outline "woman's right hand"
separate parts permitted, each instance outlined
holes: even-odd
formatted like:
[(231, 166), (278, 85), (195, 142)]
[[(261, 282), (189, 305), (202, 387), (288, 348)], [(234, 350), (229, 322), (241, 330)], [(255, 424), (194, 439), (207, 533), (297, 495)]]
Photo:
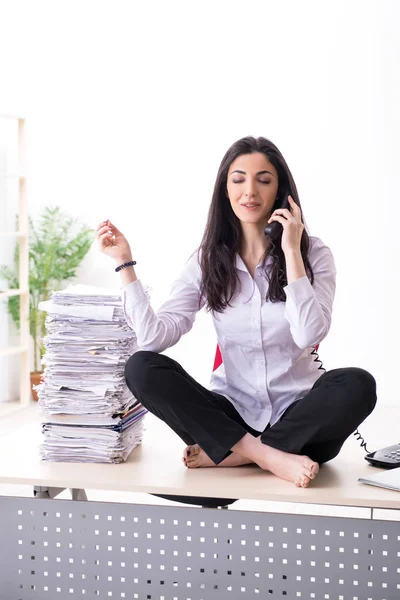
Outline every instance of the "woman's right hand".
[(132, 257), (130, 246), (124, 235), (108, 220), (99, 224), (99, 225), (96, 231), (96, 236), (98, 243), (99, 250), (108, 256), (121, 263), (131, 261)]

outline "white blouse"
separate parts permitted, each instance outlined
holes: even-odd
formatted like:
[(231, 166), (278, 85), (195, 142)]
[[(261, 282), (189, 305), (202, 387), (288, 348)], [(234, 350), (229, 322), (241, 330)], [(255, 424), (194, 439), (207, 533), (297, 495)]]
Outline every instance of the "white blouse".
[[(223, 313), (211, 312), (223, 362), (211, 375), (209, 389), (223, 395), (231, 402), (247, 424), (261, 433), (269, 423), (273, 426), (289, 405), (309, 392), (315, 382), (323, 373), (314, 346), (325, 338), (329, 330), (336, 283), (336, 269), (331, 250), (317, 237), (310, 237), (309, 259), (314, 273), (314, 285), (306, 275), (284, 287), (286, 302), (265, 302), (268, 283), (260, 263), (256, 266), (254, 280), (238, 253), (236, 257), (236, 267), (241, 285)], [(180, 275), (173, 283), (169, 297), (155, 314), (143, 286), (139, 278), (121, 289), (124, 311), (128, 324), (136, 332), (139, 349), (160, 353), (177, 343), (192, 327), (198, 310), (201, 275), (198, 252), (195, 252), (187, 262)], [(199, 309), (204, 308), (204, 297)], [(265, 266), (273, 260), (268, 257)]]

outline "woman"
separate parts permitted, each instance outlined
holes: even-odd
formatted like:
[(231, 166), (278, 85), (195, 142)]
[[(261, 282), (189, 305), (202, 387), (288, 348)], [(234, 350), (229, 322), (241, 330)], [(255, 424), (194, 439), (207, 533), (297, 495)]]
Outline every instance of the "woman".
[[(114, 259), (120, 268), (124, 310), (128, 322), (135, 331), (140, 350), (127, 361), (125, 372), (128, 387), (146, 408), (168, 424), (188, 444), (182, 461), (189, 468), (212, 466), (235, 466), (252, 463), (304, 488), (316, 477), (320, 465), (336, 456), (345, 440), (372, 411), (376, 402), (376, 384), (372, 375), (360, 368), (341, 368), (325, 372), (315, 348), (326, 336), (330, 327), (336, 272), (331, 251), (318, 237), (309, 237), (305, 229), (297, 189), (290, 171), (279, 149), (266, 138), (245, 137), (232, 145), (224, 156), (219, 169), (203, 238), (199, 247), (186, 263), (179, 278), (173, 283), (169, 299), (154, 314), (143, 287), (134, 270), (130, 246), (121, 232), (109, 220), (100, 224), (96, 232), (100, 250)], [(196, 382), (176, 361), (160, 353), (177, 343), (181, 336), (191, 329), (197, 312), (204, 307), (212, 314), (223, 363), (213, 372), (209, 390)], [(276, 230), (267, 238), (263, 230), (273, 223)]]

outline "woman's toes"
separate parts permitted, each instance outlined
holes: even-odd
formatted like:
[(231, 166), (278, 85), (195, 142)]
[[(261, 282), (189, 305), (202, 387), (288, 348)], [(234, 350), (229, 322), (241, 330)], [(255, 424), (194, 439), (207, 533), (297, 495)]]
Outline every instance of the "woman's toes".
[(187, 446), (184, 451), (183, 456), (185, 460), (190, 456), (193, 455), (194, 451), (194, 446), (192, 445), (188, 446)]
[(198, 444), (193, 444), (195, 445), (191, 445), (186, 448), (185, 453), (186, 458), (195, 456), (195, 455), (199, 454), (200, 450), (200, 448)]
[(307, 487), (310, 481), (310, 478), (305, 474), (304, 474), (300, 477), (301, 485), (303, 488)]
[(307, 487), (309, 480), (309, 479), (303, 476), (301, 477), (299, 477), (296, 481), (296, 486), (302, 488)]
[(319, 467), (318, 463), (311, 461), (308, 457), (304, 457), (307, 459), (303, 461), (303, 466), (305, 474), (311, 479), (313, 479), (316, 475), (318, 473)]
[(311, 470), (315, 463), (307, 456), (302, 456), (302, 466), (306, 468), (307, 469)]
[(303, 466), (302, 471), (302, 475), (303, 475), (309, 478), (309, 479), (313, 479), (315, 477), (315, 473), (308, 468), (307, 466)]

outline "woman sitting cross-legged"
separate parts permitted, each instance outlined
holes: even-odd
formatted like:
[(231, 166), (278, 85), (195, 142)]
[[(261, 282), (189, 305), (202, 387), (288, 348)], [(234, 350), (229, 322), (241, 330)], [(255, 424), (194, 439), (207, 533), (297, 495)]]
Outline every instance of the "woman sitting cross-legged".
[[(234, 143), (225, 154), (219, 168), (203, 237), (199, 246), (187, 261), (178, 279), (173, 283), (170, 295), (155, 314), (132, 265), (131, 248), (124, 235), (109, 221), (102, 222), (97, 229), (99, 249), (125, 268), (120, 269), (124, 310), (127, 321), (136, 334), (139, 348), (127, 361), (125, 375), (129, 389), (149, 411), (167, 423), (187, 445), (182, 461), (188, 468), (222, 466), (229, 467), (252, 463), (304, 488), (318, 475), (319, 465), (336, 457), (345, 441), (374, 408), (376, 401), (375, 377), (360, 367), (346, 367), (325, 371), (314, 348), (328, 335), (335, 289), (336, 269), (331, 251), (320, 239), (307, 234), (295, 182), (283, 156), (275, 145), (265, 138), (245, 137)], [(201, 385), (173, 359), (160, 353), (175, 344), (192, 328), (196, 315), (204, 307), (211, 313), (223, 362), (212, 374), (209, 389)]]

